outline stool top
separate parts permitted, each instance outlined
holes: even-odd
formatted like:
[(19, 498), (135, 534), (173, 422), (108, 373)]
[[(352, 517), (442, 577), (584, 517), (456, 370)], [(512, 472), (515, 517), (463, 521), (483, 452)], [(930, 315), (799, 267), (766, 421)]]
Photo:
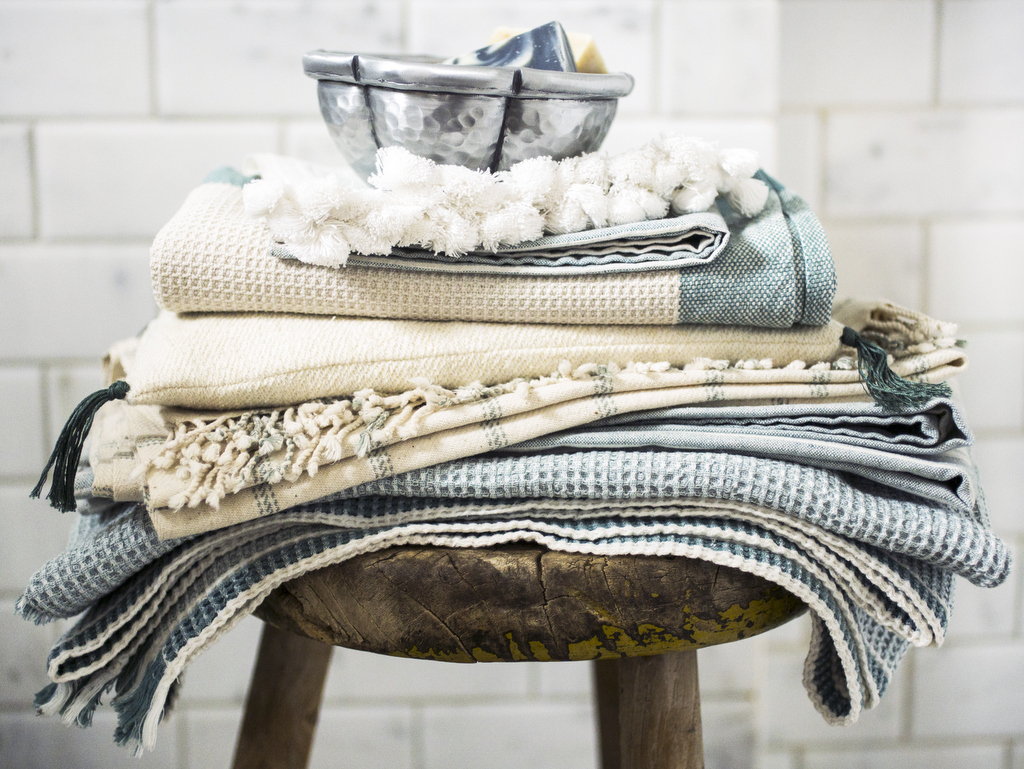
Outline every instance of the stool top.
[(756, 635), (786, 622), (806, 610), (804, 604), (780, 587), (757, 576), (701, 560), (670, 556), (610, 556), (557, 552), (527, 543), (486, 548), (398, 547), (367, 554), (304, 575), (277, 588), (255, 612), (274, 626), (333, 645), (393, 655), (455, 662), (580, 660), (651, 655), (718, 644)]

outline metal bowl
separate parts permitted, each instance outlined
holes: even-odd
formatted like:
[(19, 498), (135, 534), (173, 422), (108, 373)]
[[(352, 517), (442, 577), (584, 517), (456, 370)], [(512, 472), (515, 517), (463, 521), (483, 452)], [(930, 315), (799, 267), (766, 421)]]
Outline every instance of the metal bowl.
[(302, 58), (306, 74), (317, 79), (320, 108), (332, 138), (351, 166), (365, 178), (375, 171), (374, 156), (379, 147), (402, 146), (413, 153), (441, 163), (492, 171), (503, 170), (522, 160), (543, 155), (560, 159), (598, 150), (615, 116), (618, 98), (631, 92), (634, 79), (626, 73), (598, 74), (574, 73), (522, 68), (462, 66), (437, 63), (438, 59), (422, 56), (386, 57), (314, 50)]

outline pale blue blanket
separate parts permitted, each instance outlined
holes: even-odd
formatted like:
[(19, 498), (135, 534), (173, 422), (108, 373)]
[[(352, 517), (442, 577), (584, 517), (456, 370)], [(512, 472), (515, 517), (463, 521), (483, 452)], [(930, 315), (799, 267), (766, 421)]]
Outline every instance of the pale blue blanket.
[(61, 682), (40, 694), (42, 707), (87, 724), (104, 691), (114, 687), (120, 718), (118, 740), (138, 745), (146, 718), (159, 718), (185, 645), (213, 623), (238, 617), (231, 600), (247, 597), (246, 613), (274, 584), (274, 575), (322, 565), (325, 552), (335, 562), (360, 551), (404, 543), (439, 543), (468, 547), (526, 538), (554, 548), (587, 552), (690, 555), (765, 574), (810, 604), (817, 628), (809, 658), (809, 694), (829, 721), (845, 724), (876, 702), (909, 644), (939, 641), (951, 608), (954, 573), (981, 585), (998, 585), (1008, 576), (1010, 561), (1006, 546), (990, 532), (982, 504), (966, 514), (846, 474), (775, 460), (711, 452), (589, 451), (545, 455), (482, 457), (444, 464), (371, 483), (320, 502), (182, 540), (158, 541), (142, 506), (108, 504), (83, 516), (68, 551), (45, 566), (32, 580), (18, 608), (36, 621), (85, 613), (50, 653), (50, 675)]

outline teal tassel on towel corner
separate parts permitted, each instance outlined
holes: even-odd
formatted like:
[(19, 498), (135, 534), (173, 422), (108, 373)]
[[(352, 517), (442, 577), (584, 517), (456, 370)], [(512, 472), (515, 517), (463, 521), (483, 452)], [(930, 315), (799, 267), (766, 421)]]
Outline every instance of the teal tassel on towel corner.
[(930, 383), (910, 381), (899, 376), (888, 366), (888, 355), (883, 348), (867, 340), (850, 327), (845, 327), (840, 339), (842, 344), (856, 349), (858, 354), (858, 367), (860, 375), (868, 392), (875, 401), (887, 411), (902, 412), (923, 407), (929, 400), (939, 397), (951, 397), (951, 390), (946, 383)]
[(63, 512), (71, 512), (75, 510), (74, 486), (77, 469), (86, 436), (91, 428), (94, 417), (99, 408), (109, 401), (125, 398), (130, 388), (127, 382), (119, 380), (103, 390), (98, 391), (86, 397), (74, 410), (63, 428), (37, 484), (30, 494), (32, 498), (39, 498), (48, 474), (53, 468), (53, 480), (47, 498), (53, 507)]

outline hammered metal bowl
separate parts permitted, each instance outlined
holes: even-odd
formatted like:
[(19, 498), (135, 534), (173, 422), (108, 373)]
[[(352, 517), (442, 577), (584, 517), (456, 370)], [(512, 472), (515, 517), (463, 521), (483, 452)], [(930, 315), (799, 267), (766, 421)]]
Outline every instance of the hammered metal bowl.
[(317, 79), (320, 108), (333, 140), (357, 173), (367, 178), (375, 170), (374, 157), (379, 147), (402, 146), (413, 153), (446, 164), (456, 164), (480, 170), (503, 170), (524, 159), (544, 155), (560, 159), (598, 150), (615, 116), (618, 98), (631, 92), (634, 80), (626, 73), (588, 74), (517, 68), (444, 65), (429, 56), (384, 57), (314, 50), (303, 58), (305, 74)]

